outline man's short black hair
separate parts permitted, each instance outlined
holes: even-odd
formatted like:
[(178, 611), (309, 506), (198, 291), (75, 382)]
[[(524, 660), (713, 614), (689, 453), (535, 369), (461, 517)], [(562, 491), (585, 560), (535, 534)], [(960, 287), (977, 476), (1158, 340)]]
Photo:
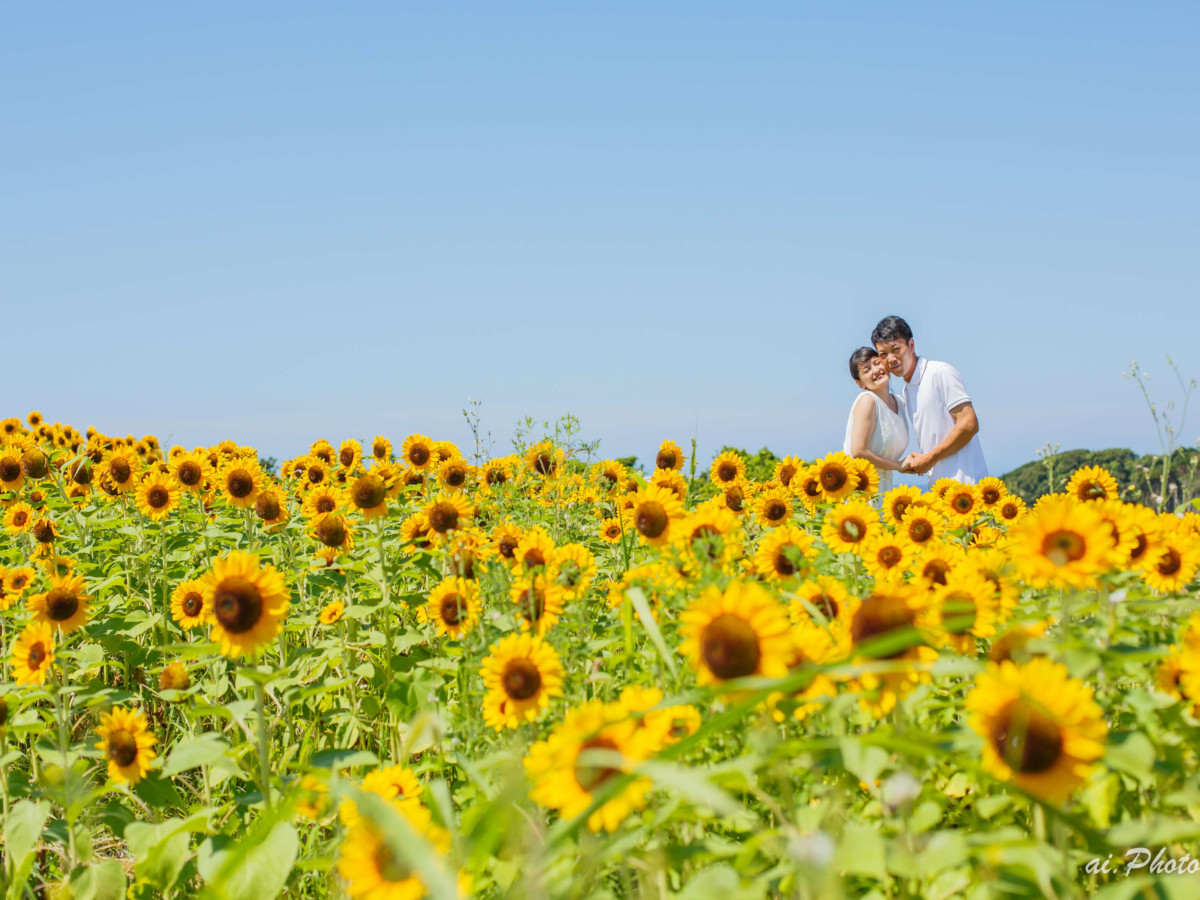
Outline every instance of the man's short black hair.
[(911, 340), (913, 336), (911, 329), (905, 320), (897, 316), (887, 316), (878, 323), (871, 334), (871, 340), (873, 344), (896, 340)]

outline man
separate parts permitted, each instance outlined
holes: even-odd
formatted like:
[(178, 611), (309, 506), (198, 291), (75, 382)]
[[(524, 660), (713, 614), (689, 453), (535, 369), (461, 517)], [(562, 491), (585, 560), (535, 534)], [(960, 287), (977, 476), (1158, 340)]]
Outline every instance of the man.
[(880, 321), (870, 336), (881, 358), (891, 373), (904, 378), (904, 395), (919, 449), (904, 460), (901, 471), (929, 476), (931, 483), (943, 477), (974, 485), (989, 474), (978, 436), (979, 425), (975, 410), (958, 371), (949, 364), (917, 357), (911, 328), (901, 317), (889, 316)]

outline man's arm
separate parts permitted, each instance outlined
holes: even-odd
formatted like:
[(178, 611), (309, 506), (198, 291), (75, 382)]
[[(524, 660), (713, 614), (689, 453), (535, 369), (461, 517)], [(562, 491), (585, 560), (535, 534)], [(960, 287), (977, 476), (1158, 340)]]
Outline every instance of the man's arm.
[(955, 424), (944, 440), (928, 454), (912, 453), (905, 461), (907, 470), (920, 475), (926, 474), (933, 465), (943, 459), (954, 454), (966, 446), (979, 431), (978, 419), (971, 403), (965, 402), (949, 410)]

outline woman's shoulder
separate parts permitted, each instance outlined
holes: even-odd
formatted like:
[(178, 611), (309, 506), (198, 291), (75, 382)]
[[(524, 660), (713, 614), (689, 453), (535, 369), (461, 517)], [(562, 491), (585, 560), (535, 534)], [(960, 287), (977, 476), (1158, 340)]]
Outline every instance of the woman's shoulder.
[(864, 410), (875, 405), (875, 395), (869, 391), (863, 390), (855, 399), (852, 405), (852, 412), (856, 410)]

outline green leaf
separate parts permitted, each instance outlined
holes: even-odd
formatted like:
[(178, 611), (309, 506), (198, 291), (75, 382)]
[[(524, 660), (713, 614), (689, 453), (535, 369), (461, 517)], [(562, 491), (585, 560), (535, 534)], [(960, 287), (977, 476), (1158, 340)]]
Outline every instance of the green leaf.
[(19, 896), (21, 892), (19, 886), (24, 883), (32, 869), (34, 858), (34, 849), (40, 840), (50, 809), (46, 803), (23, 800), (12, 806), (4, 823), (4, 840), (6, 859), (14, 871), (14, 886), (18, 888), (15, 894), (10, 891), (10, 896)]
[(219, 734), (208, 732), (190, 740), (179, 743), (172, 751), (161, 773), (166, 777), (170, 777), (188, 769), (221, 763), (237, 772), (238, 767), (226, 754), (231, 752), (231, 747)]
[(848, 823), (843, 832), (834, 860), (835, 867), (844, 874), (866, 876), (882, 881), (887, 880), (886, 861), (886, 846), (876, 827), (860, 824)]
[(311, 764), (313, 768), (336, 770), (359, 766), (375, 766), (379, 764), (379, 760), (376, 755), (368, 751), (349, 748), (342, 749), (330, 749), (314, 754), (311, 760)]
[(765, 884), (754, 884), (744, 887), (737, 871), (729, 866), (718, 864), (703, 870), (694, 876), (675, 897), (679, 900), (754, 900), (765, 896)]
[(625, 592), (629, 598), (651, 641), (673, 677), (677, 674), (672, 654), (668, 649), (643, 591), (639, 588), (633, 587)]
[(107, 859), (95, 865), (77, 867), (70, 877), (70, 887), (73, 900), (123, 900), (126, 891), (127, 881), (123, 867), (117, 859)]
[(1143, 786), (1153, 782), (1153, 772), (1156, 756), (1154, 746), (1146, 736), (1139, 732), (1131, 732), (1122, 736), (1114, 733), (1108, 746), (1105, 758), (1106, 764), (1111, 768), (1130, 775), (1137, 779)]
[(209, 812), (202, 812), (185, 819), (173, 817), (156, 824), (134, 822), (125, 827), (124, 838), (130, 852), (135, 858), (135, 872), (139, 878), (145, 880), (164, 892), (173, 887), (190, 855), (190, 833), (207, 831)]
[(260, 843), (237, 840), (226, 835), (218, 835), (201, 844), (196, 864), (201, 875), (217, 896), (231, 900), (271, 900), (281, 893), (294, 864), (299, 848), (299, 838), (294, 828), (288, 822), (277, 822)]

